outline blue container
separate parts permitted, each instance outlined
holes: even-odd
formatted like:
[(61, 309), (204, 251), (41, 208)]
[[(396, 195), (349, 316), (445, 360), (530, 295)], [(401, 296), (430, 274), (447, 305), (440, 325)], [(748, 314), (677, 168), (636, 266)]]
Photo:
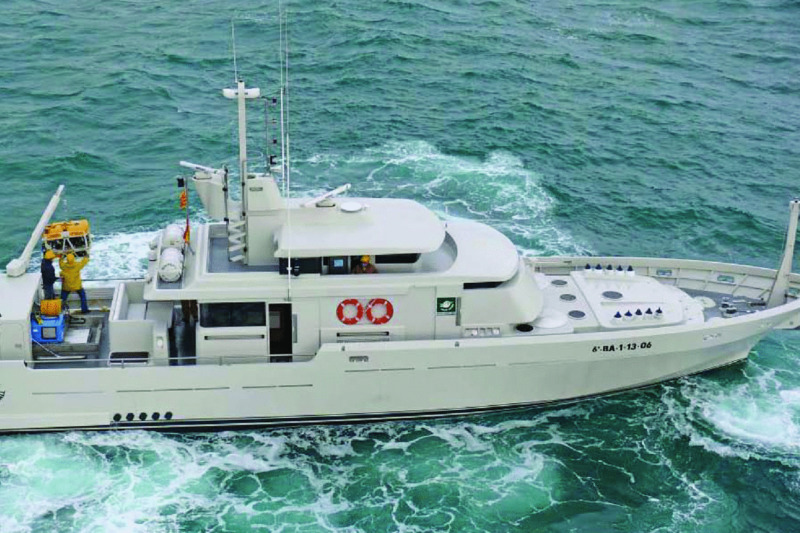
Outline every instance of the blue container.
[(61, 343), (64, 339), (66, 320), (66, 315), (63, 313), (56, 317), (41, 317), (41, 324), (38, 323), (36, 319), (31, 318), (31, 336), (34, 341), (41, 344), (46, 344)]

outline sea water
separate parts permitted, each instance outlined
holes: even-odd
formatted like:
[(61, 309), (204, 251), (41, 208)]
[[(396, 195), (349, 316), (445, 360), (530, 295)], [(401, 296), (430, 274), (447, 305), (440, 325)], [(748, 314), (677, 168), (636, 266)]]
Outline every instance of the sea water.
[[(290, 122), (294, 195), (314, 195), (349, 182), (357, 195), (416, 199), (442, 215), (484, 221), (503, 231), (526, 255), (605, 254), (699, 258), (775, 267), (782, 247), (789, 199), (800, 194), (800, 2), (789, 0), (670, 2), (567, 0), (561, 2), (404, 0), (371, 2), (337, 1), (285, 2), (290, 53)], [(0, 531), (174, 532), (183, 531), (377, 532), (479, 531), (784, 532), (800, 531), (800, 339), (795, 332), (774, 332), (757, 345), (745, 364), (632, 392), (562, 406), (444, 420), (173, 435), (144, 432), (68, 433), (0, 437)], [(117, 0), (36, 1), (5, 0), (0, 7), (0, 265), (18, 254), (57, 183), (68, 186), (56, 218), (89, 218), (96, 240), (85, 278), (141, 277), (146, 267), (147, 243), (159, 228), (181, 219), (175, 180), (180, 159), (235, 168), (236, 108), (219, 94), (237, 75), (271, 95), (278, 85), (278, 3), (258, 1), (128, 2)], [(270, 148), (262, 109), (250, 106), (250, 144), (253, 161)], [(193, 225), (205, 220), (192, 194), (189, 211)], [(235, 23), (237, 61), (234, 73), (230, 21)]]

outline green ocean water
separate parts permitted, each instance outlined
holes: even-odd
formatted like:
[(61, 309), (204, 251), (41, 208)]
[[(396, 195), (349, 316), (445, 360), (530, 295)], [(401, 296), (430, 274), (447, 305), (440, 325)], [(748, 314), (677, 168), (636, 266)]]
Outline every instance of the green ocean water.
[[(288, 3), (293, 194), (315, 194), (350, 181), (357, 195), (412, 198), (444, 215), (481, 220), (501, 229), (526, 255), (607, 254), (701, 258), (775, 267), (782, 247), (789, 199), (800, 192), (800, 2), (787, 0), (655, 2), (638, 0), (492, 1), (394, 0), (378, 3), (337, 0)], [(177, 435), (138, 432), (0, 436), (0, 532), (320, 531), (653, 532), (800, 532), (800, 337), (791, 331), (768, 335), (742, 365), (641, 390), (566, 406), (438, 421)], [(58, 217), (89, 217), (97, 238), (89, 278), (141, 276), (151, 234), (180, 216), (174, 182), (181, 158), (211, 166), (235, 161), (235, 109), (219, 92), (234, 81), (229, 22), (236, 21), (237, 70), (251, 84), (273, 93), (277, 88), (278, 4), (254, 1), (3, 0), (0, 7), (0, 265), (19, 253), (48, 198), (60, 182), (68, 186)], [(251, 149), (264, 151), (263, 116), (251, 112)], [(192, 197), (193, 220), (203, 218)]]

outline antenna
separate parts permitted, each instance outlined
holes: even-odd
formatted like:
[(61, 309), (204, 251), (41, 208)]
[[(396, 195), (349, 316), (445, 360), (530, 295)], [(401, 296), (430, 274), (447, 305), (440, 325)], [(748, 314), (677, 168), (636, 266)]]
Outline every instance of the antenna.
[[(286, 17), (284, 34), (285, 44), (284, 50), (285, 56), (284, 67), (286, 71), (285, 79), (286, 89), (286, 180), (287, 196), (286, 200), (287, 210), (287, 224), (289, 233), (291, 236), (291, 211), (288, 207), (288, 203), (291, 193), (291, 168), (290, 145), (290, 108), (289, 85), (289, 52), (288, 29), (288, 17)], [(291, 302), (291, 274), (290, 276), (288, 298)], [(288, 262), (291, 266), (291, 247), (288, 248)]]
[[(286, 32), (283, 7), (282, 2), (279, 2), (279, 39), (280, 71), (280, 112), (281, 134), (281, 173), (282, 173), (287, 220), (287, 232), (290, 236), (289, 241), (291, 243), (291, 212), (289, 201), (291, 193), (290, 186), (289, 144), (288, 125), (288, 43), (286, 39)], [(290, 246), (287, 250), (287, 297), (291, 302), (291, 290), (292, 262), (291, 249)]]
[(238, 82), (239, 77), (238, 76), (237, 59), (236, 50), (235, 29), (235, 25), (233, 17), (231, 20), (231, 35), (232, 49), (234, 72), (234, 84)]

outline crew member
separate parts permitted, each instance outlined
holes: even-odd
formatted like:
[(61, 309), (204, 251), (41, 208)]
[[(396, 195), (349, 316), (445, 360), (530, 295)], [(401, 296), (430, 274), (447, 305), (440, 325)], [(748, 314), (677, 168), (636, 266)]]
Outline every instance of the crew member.
[(46, 300), (54, 299), (55, 297), (54, 284), (57, 279), (52, 261), (56, 256), (52, 250), (45, 251), (43, 259), (41, 263), (41, 271), (44, 296)]
[(85, 291), (82, 286), (81, 274), (80, 271), (89, 261), (88, 255), (76, 261), (74, 254), (70, 253), (60, 259), (59, 264), (61, 270), (62, 284), (61, 296), (62, 302), (66, 302), (68, 296), (70, 292), (77, 292), (80, 298), (82, 313), (89, 313), (89, 310)]
[(353, 267), (352, 272), (356, 274), (374, 274), (378, 273), (377, 268), (371, 263), (369, 255), (363, 255), (360, 262)]

